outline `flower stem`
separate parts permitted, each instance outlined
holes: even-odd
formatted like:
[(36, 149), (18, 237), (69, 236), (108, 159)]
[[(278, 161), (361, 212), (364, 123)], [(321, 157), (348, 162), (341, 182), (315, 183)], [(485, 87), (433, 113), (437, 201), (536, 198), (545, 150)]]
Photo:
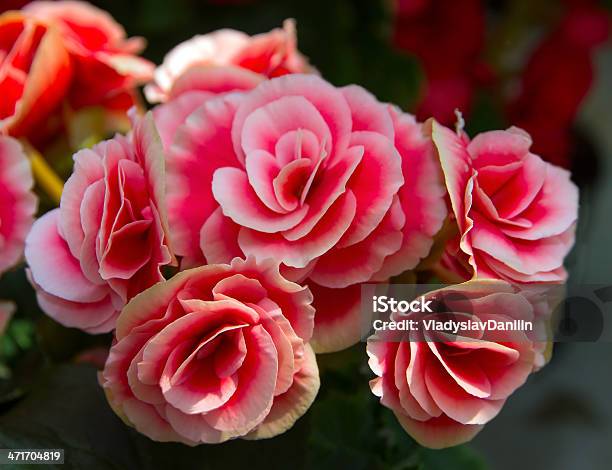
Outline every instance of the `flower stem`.
[(27, 146), (27, 151), (31, 161), (31, 166), (35, 180), (42, 190), (52, 199), (55, 204), (59, 205), (61, 199), (64, 183), (40, 153), (30, 145)]

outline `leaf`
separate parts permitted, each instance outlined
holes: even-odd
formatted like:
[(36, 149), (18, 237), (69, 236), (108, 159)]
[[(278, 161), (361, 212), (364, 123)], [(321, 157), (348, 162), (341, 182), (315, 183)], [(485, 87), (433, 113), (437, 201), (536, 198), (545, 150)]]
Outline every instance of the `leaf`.
[(95, 370), (84, 366), (67, 365), (48, 369), (32, 392), (0, 417), (0, 448), (65, 448), (65, 462), (72, 468), (138, 468), (138, 456), (132, 447), (127, 429), (106, 404), (101, 389), (96, 383)]
[(508, 126), (503, 114), (502, 105), (489, 93), (481, 91), (476, 94), (475, 102), (471, 113), (467, 120), (466, 130), (469, 135), (474, 136), (479, 133), (496, 129), (504, 129)]
[(371, 404), (369, 397), (362, 393), (348, 395), (334, 390), (314, 404), (311, 413), (311, 433), (309, 437), (310, 449), (308, 456), (308, 468), (326, 469), (349, 468), (356, 470), (382, 468), (382, 463), (376, 452), (378, 441), (375, 431), (374, 418), (373, 414), (369, 408)]
[(372, 375), (366, 363), (365, 344), (361, 343), (339, 353), (319, 355), (318, 359), (322, 380), (322, 389), (307, 416), (310, 420), (309, 451), (307, 455), (307, 468), (320, 470), (343, 468), (375, 470), (376, 469), (411, 470), (416, 468), (419, 447), (403, 430), (391, 412), (380, 405), (369, 389), (368, 380)]
[(307, 422), (301, 420), (288, 432), (274, 439), (255, 441), (236, 440), (217, 445), (203, 445), (191, 447), (175, 443), (162, 443), (154, 442), (125, 425), (111, 410), (97, 381), (95, 369), (82, 365), (63, 365), (58, 367), (48, 368), (33, 391), (0, 417), (0, 448), (65, 448), (65, 465), (56, 468), (134, 469), (147, 470), (171, 468), (175, 470), (186, 469), (210, 470), (222, 468), (242, 468), (274, 470), (287, 468), (288, 463), (296, 470), (303, 468), (303, 456), (306, 451)]
[(421, 456), (421, 466), (419, 470), (446, 470), (450, 469), (457, 470), (486, 470), (487, 467), (484, 461), (477, 453), (467, 446), (466, 445), (440, 450), (423, 449)]
[(247, 468), (255, 470), (314, 469), (319, 470), (343, 468), (370, 470), (384, 469), (399, 470), (476, 470), (485, 468), (481, 460), (465, 446), (436, 452), (421, 448), (403, 431), (390, 411), (380, 406), (370, 393), (361, 373), (353, 368), (354, 380), (352, 387), (328, 387), (306, 415), (288, 432), (272, 439), (257, 441), (236, 440), (217, 445), (203, 445), (191, 447), (176, 443), (162, 443), (154, 442), (125, 425), (111, 410), (97, 381), (95, 369), (82, 365), (64, 365), (45, 369), (38, 382), (27, 395), (0, 416), (0, 448), (65, 448), (65, 465), (57, 469), (74, 468), (157, 470), (171, 468), (175, 470), (196, 468), (200, 470)]
[(204, 444), (194, 447), (190, 447), (176, 443), (156, 443), (131, 430), (131, 435), (140, 456), (140, 464), (139, 469), (148, 470), (163, 470), (167, 469), (180, 470), (184, 469), (215, 470), (222, 469), (285, 470), (289, 468), (296, 470), (304, 469), (304, 456), (307, 451), (307, 444), (306, 435), (308, 427), (307, 423), (302, 417), (293, 428), (284, 434), (271, 439), (255, 441), (249, 441), (238, 439), (219, 444)]

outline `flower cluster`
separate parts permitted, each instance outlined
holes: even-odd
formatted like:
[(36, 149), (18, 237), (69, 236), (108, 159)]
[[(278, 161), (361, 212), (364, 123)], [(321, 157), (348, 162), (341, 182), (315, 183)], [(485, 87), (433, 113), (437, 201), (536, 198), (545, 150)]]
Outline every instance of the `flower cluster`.
[[(143, 116), (131, 111), (132, 130), (77, 152), (58, 207), (44, 214), (30, 227), (35, 206), (27, 159), (13, 138), (0, 139), (0, 272), (19, 260), (24, 244), (29, 276), (41, 308), (58, 322), (91, 333), (114, 332), (114, 339), (99, 380), (114, 411), (129, 425), (155, 440), (193, 444), (273, 437), (289, 429), (314, 401), (320, 383), (315, 353), (339, 351), (360, 341), (361, 285), (387, 283), (397, 277), (436, 273), (459, 284), (425, 296), (445, 305), (447, 314), (526, 319), (541, 315), (542, 306), (516, 286), (565, 281), (563, 261), (573, 244), (579, 194), (566, 171), (547, 163), (530, 151), (531, 137), (519, 128), (483, 133), (471, 139), (460, 129), (452, 131), (432, 119), (423, 122), (356, 85), (337, 87), (322, 78), (297, 49), (295, 26), (289, 19), (282, 28), (251, 37), (235, 30), (222, 30), (190, 39), (170, 52), (154, 74), (149, 63), (136, 56), (142, 41), (125, 38), (125, 32), (105, 13), (80, 2), (36, 2), (0, 18), (0, 87), (8, 98), (0, 106), (2, 133), (25, 136), (37, 125), (47, 126), (51, 114), (65, 99), (75, 108), (95, 104), (123, 109), (134, 102), (130, 94), (136, 84), (149, 81), (144, 91), (154, 108)], [(510, 334), (494, 338), (422, 338), (399, 342), (373, 336), (366, 345), (373, 373), (372, 391), (418, 442), (430, 447), (443, 447), (467, 441), (498, 413), (508, 396), (547, 360), (541, 345), (531, 339)], [(462, 295), (474, 310), (444, 300), (450, 295)]]

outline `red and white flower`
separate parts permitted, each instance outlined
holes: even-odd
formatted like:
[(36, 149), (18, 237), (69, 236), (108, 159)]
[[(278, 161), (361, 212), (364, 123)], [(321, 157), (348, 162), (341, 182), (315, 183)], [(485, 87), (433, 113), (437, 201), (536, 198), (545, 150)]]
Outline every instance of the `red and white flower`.
[(64, 188), (59, 209), (52, 210), (36, 221), (26, 241), (26, 258), (30, 268), (31, 280), (36, 289), (39, 304), (45, 312), (64, 325), (79, 328), (91, 333), (106, 332), (114, 329), (116, 317), (127, 301), (143, 290), (163, 279), (159, 267), (173, 262), (168, 240), (167, 217), (165, 203), (165, 186), (164, 161), (161, 143), (150, 114), (137, 123), (129, 137), (119, 136), (78, 152), (74, 157), (74, 171)]
[(567, 276), (562, 261), (573, 246), (578, 207), (578, 188), (571, 182), (569, 172), (544, 161), (538, 156), (530, 152), (531, 137), (519, 128), (511, 128), (505, 131), (491, 131), (480, 134), (470, 141), (467, 136), (455, 133), (433, 121), (432, 126), (432, 139), (438, 152), (459, 233), (458, 238), (450, 243), (441, 265), (462, 277), (495, 278), (521, 283), (544, 282), (564, 282)]
[(210, 265), (183, 271), (168, 281), (157, 284), (136, 297), (125, 307), (117, 322), (116, 339), (100, 379), (112, 407), (127, 423), (154, 440), (183, 442), (189, 445), (220, 442), (237, 437), (255, 439), (272, 437), (289, 429), (313, 402), (319, 387), (318, 370), (314, 354), (307, 342), (312, 334), (314, 310), (311, 305), (312, 296), (308, 289), (283, 279), (274, 263), (258, 264), (252, 259), (245, 261), (236, 258), (230, 265)]
[[(391, 409), (404, 429), (420, 444), (432, 448), (450, 447), (469, 441), (492, 419), (498, 414), (508, 397), (523, 384), (531, 372), (542, 365), (541, 342), (535, 341), (522, 331), (471, 331), (454, 335), (446, 333), (425, 331), (414, 332), (403, 338), (389, 338), (379, 333), (368, 340), (367, 350), (370, 368), (378, 376), (370, 382), (373, 393), (380, 398), (381, 404)], [(478, 321), (482, 322), (522, 320), (533, 321), (537, 315), (533, 305), (509, 284), (499, 280), (472, 280), (465, 283), (428, 293), (424, 299), (435, 301), (438, 308), (429, 317), (442, 321), (450, 318), (458, 322)]]
[(169, 101), (188, 91), (196, 90), (210, 94), (216, 94), (230, 91), (251, 89), (267, 78), (279, 76), (290, 73), (304, 73), (312, 70), (307, 61), (297, 49), (297, 41), (294, 20), (285, 20), (282, 29), (278, 28), (266, 33), (250, 36), (242, 32), (230, 29), (224, 29), (197, 36), (178, 45), (167, 54), (162, 64), (155, 72), (155, 81), (144, 89), (148, 100), (153, 103)]

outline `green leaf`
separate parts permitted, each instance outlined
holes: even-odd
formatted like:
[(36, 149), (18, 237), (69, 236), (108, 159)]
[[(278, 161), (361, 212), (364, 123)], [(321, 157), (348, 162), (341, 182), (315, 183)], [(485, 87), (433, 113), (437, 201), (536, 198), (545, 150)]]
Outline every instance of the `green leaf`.
[(477, 93), (473, 109), (469, 117), (466, 117), (466, 130), (469, 135), (474, 136), (479, 133), (496, 129), (503, 129), (507, 127), (502, 106), (491, 94), (482, 91)]
[(26, 397), (0, 416), (0, 448), (65, 448), (65, 465), (56, 467), (63, 470), (67, 468), (84, 469), (132, 469), (147, 470), (171, 468), (175, 470), (186, 469), (212, 470), (222, 468), (241, 468), (275, 470), (286, 469), (289, 461), (294, 469), (304, 468), (299, 458), (306, 453), (308, 422), (301, 419), (290, 431), (273, 439), (258, 441), (236, 440), (217, 445), (203, 445), (191, 447), (176, 443), (162, 443), (154, 442), (125, 425), (111, 410), (97, 381), (95, 369), (82, 365), (65, 365), (57, 367), (48, 368), (35, 388)]
[(363, 393), (348, 395), (334, 390), (314, 404), (311, 413), (312, 428), (309, 439), (311, 451), (308, 455), (308, 468), (327, 469), (334, 469), (344, 467), (354, 469), (365, 469), (383, 468), (377, 452), (377, 437), (375, 433), (374, 416), (369, 408), (371, 404), (368, 397)]
[(67, 465), (56, 468), (94, 468), (98, 469), (127, 468), (138, 468), (138, 456), (132, 447), (127, 429), (106, 404), (101, 390), (96, 381), (95, 370), (84, 366), (66, 366), (55, 368), (49, 368), (42, 376), (38, 384), (28, 395), (0, 417), (0, 448), (65, 448), (65, 461)]
[(421, 456), (421, 468), (418, 470), (446, 470), (450, 469), (457, 470), (486, 470), (487, 467), (484, 461), (477, 453), (467, 446), (464, 445), (441, 450), (437, 450), (423, 449)]

